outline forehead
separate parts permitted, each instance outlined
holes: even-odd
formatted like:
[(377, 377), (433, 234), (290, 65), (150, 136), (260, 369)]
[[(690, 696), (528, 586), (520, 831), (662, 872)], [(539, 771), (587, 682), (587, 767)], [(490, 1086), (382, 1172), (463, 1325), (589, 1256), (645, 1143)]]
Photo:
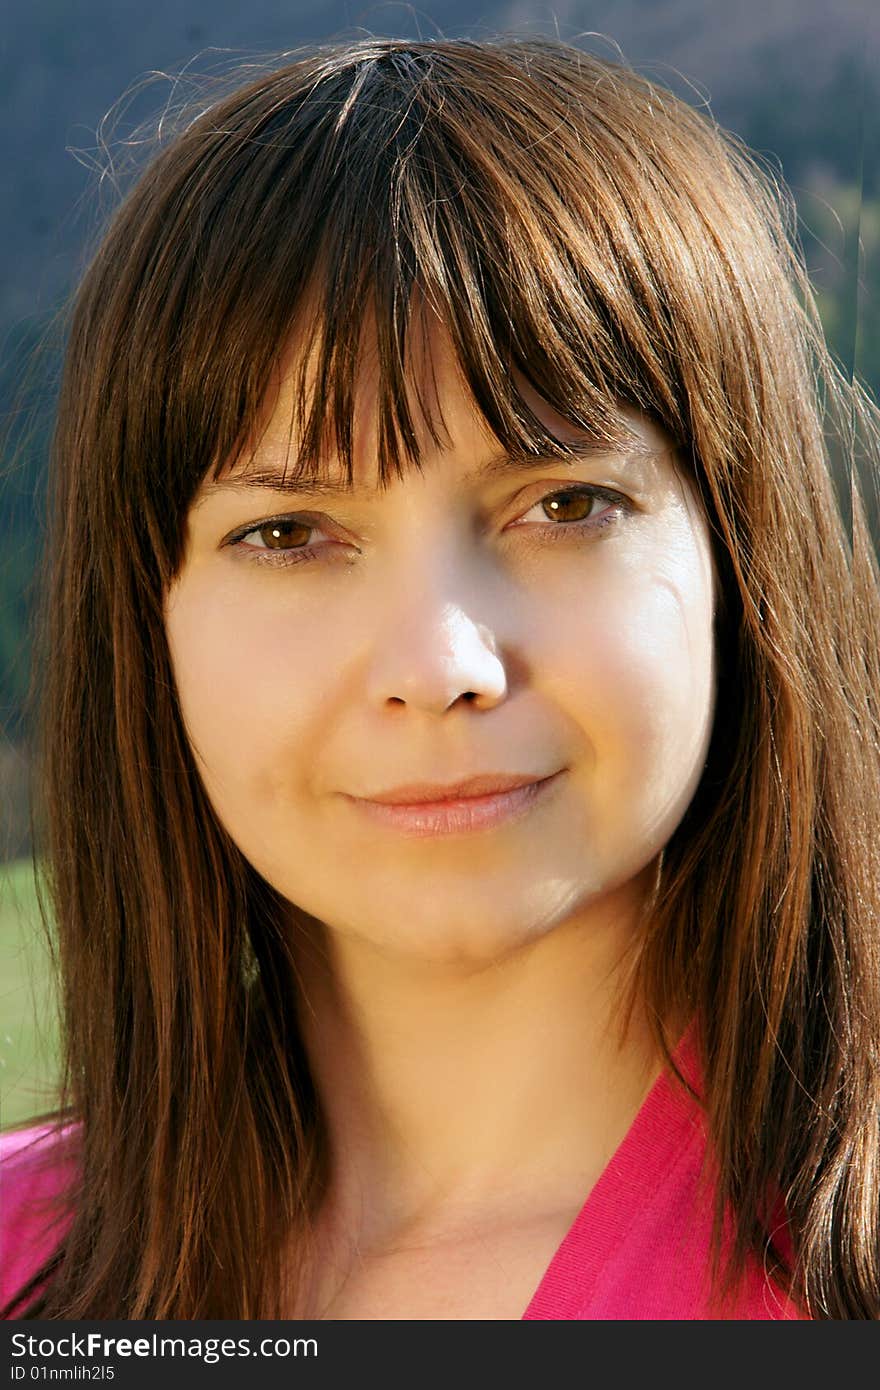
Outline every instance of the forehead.
[[(615, 406), (617, 441), (610, 444), (606, 431), (573, 422), (547, 402), (521, 372), (511, 372), (519, 397), (548, 433), (548, 446), (540, 451), (503, 447), (473, 397), (457, 360), (449, 334), (437, 324), (428, 331), (419, 317), (410, 340), (405, 387), (416, 440), (419, 467), (465, 461), (468, 476), (486, 482), (511, 471), (535, 467), (550, 456), (575, 461), (623, 453), (647, 458), (671, 454), (675, 443), (659, 423), (622, 401)], [(319, 497), (348, 492), (380, 494), (392, 480), (382, 466), (381, 371), (375, 341), (367, 340), (358, 363), (351, 396), (351, 468), (347, 468), (328, 437), (322, 448), (303, 458), (301, 445), (304, 423), (318, 393), (318, 347), (315, 341), (305, 350), (294, 338), (279, 359), (275, 379), (265, 399), (250, 444), (201, 485), (200, 495), (249, 489), (300, 492), (306, 490)], [(323, 412), (325, 423), (333, 423), (328, 401)]]

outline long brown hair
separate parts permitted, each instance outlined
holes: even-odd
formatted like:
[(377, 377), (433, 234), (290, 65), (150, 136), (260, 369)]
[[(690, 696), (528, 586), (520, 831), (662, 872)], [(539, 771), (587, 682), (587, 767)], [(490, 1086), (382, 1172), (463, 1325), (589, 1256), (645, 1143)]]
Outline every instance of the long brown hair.
[[(699, 1015), (708, 1130), (718, 1167), (714, 1273), (732, 1287), (750, 1257), (773, 1253), (794, 1295), (816, 1319), (880, 1317), (880, 579), (854, 457), (877, 469), (878, 416), (862, 390), (843, 381), (824, 344), (785, 195), (739, 144), (670, 93), (626, 68), (547, 41), (365, 41), (301, 53), (181, 118), (115, 214), (75, 298), (53, 453), (33, 696), (37, 711), (35, 822), (60, 970), (66, 1065), (58, 1121), (76, 1119), (69, 1231), (15, 1307), (40, 1318), (259, 1318), (285, 1316), (281, 1275), (289, 1248), (303, 1248), (329, 1174), (328, 1131), (300, 1038), (287, 904), (247, 863), (211, 809), (182, 727), (164, 629), (163, 600), (182, 560), (187, 512), (199, 484), (252, 439), (294, 325), (317, 365), (310, 394), (302, 380), (296, 468), (313, 469), (331, 445), (350, 469), (353, 393), (367, 316), (378, 347), (382, 470), (420, 464), (406, 387), (407, 335), (417, 302), (441, 316), (477, 405), (504, 446), (543, 455), (564, 452), (517, 391), (518, 373), (567, 419), (618, 440), (616, 403), (626, 400), (659, 421), (673, 437), (710, 518), (720, 589), (717, 718), (702, 782), (669, 844), (632, 975), (671, 1065), (670, 1019)], [(769, 1220), (768, 1192), (781, 1194), (790, 1224), (790, 1264)], [(736, 1220), (730, 1262), (720, 1269), (720, 1225), (728, 1207)]]

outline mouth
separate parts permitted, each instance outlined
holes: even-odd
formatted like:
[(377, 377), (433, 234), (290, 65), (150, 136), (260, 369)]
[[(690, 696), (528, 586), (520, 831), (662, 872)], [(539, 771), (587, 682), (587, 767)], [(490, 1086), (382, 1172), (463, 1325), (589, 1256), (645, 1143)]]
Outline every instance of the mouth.
[[(459, 793), (434, 800), (419, 799), (407, 802), (346, 797), (360, 812), (375, 823), (408, 835), (421, 836), (438, 836), (470, 834), (522, 819), (546, 800), (551, 790), (558, 785), (564, 769), (545, 778), (534, 780), (508, 779), (516, 784), (480, 794), (463, 795)], [(411, 789), (398, 789), (392, 794), (399, 795), (401, 791)]]

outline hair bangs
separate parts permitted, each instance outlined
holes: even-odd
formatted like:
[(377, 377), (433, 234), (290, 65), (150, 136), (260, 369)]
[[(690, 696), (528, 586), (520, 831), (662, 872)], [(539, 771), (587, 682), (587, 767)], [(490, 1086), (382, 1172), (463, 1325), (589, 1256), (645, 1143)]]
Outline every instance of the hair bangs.
[[(652, 176), (619, 135), (614, 149), (600, 101), (574, 69), (547, 85), (530, 74), (542, 54), (464, 44), (400, 46), (369, 41), (341, 55), (323, 52), (263, 77), (204, 111), (156, 161), (120, 211), (84, 292), (82, 304), (115, 340), (106, 344), (131, 456), (151, 462), (132, 483), (131, 512), (145, 517), (163, 584), (170, 583), (182, 560), (185, 513), (206, 474), (217, 478), (257, 447), (288, 363), (294, 366), (288, 455), (299, 480), (339, 463), (351, 482), (357, 394), (367, 370), (375, 372), (376, 456), (380, 482), (420, 459), (421, 423), (436, 446), (446, 429), (432, 381), (430, 342), (435, 332), (447, 332), (468, 390), (492, 433), (513, 455), (552, 456), (568, 452), (528, 406), (522, 382), (572, 425), (615, 451), (638, 447), (620, 409), (628, 404), (657, 419), (678, 442), (687, 437), (688, 393), (680, 372), (694, 325), (670, 322), (656, 226), (634, 211), (650, 202)], [(510, 69), (533, 94), (524, 102)], [(638, 86), (627, 99), (648, 101)]]
[[(226, 335), (236, 359), (217, 374), (228, 398), (215, 405), (213, 417), (230, 423), (215, 436), (214, 478), (256, 447), (285, 373), (293, 380), (288, 455), (296, 479), (305, 481), (336, 460), (352, 483), (357, 388), (365, 369), (374, 375), (377, 467), (381, 486), (408, 464), (421, 465), (420, 423), (435, 446), (442, 445), (446, 425), (433, 383), (431, 341), (436, 332), (448, 333), (466, 385), (492, 433), (510, 453), (540, 456), (566, 455), (567, 448), (532, 411), (518, 383), (525, 382), (568, 422), (615, 449), (636, 447), (619, 408), (624, 402), (658, 415), (656, 384), (637, 362), (627, 326), (634, 309), (605, 293), (608, 253), (591, 246), (592, 272), (573, 236), (562, 199), (538, 178), (535, 162), (515, 158), (522, 131), (512, 127), (489, 146), (473, 139), (465, 95), (454, 101), (427, 54), (416, 75), (406, 55), (392, 53), (322, 77), (298, 103), (288, 100), (286, 117), (273, 102), (273, 121), (284, 123), (284, 137), (249, 151), (249, 160), (265, 169), (222, 170), (235, 187), (216, 193), (221, 212), (212, 230), (223, 268), (218, 272), (207, 343)], [(238, 312), (229, 313), (230, 277), (226, 253), (234, 223), (255, 228), (250, 254), (240, 260)]]

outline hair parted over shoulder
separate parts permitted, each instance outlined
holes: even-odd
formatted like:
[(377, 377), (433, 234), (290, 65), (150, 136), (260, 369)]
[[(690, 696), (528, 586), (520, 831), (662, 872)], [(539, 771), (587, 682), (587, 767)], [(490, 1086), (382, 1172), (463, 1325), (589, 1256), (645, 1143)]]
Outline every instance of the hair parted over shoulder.
[[(82, 1177), (70, 1195), (71, 1225), (55, 1257), (20, 1295), (16, 1317), (156, 1319), (283, 1317), (282, 1267), (292, 1232), (303, 1248), (328, 1175), (328, 1130), (299, 1035), (295, 972), (286, 938), (289, 907), (246, 861), (218, 821), (197, 774), (178, 709), (163, 624), (163, 600), (182, 562), (188, 508), (200, 483), (250, 446), (292, 334), (303, 351), (292, 467), (306, 475), (334, 452), (351, 468), (354, 389), (366, 344), (378, 350), (381, 478), (420, 464), (406, 384), (414, 314), (434, 315), (447, 328), (470, 392), (504, 448), (539, 455), (565, 454), (516, 389), (519, 375), (569, 421), (622, 443), (621, 401), (637, 406), (668, 429), (709, 516), (719, 580), (717, 717), (703, 779), (669, 845), (629, 979), (643, 993), (668, 1062), (671, 1019), (700, 1011), (707, 1122), (719, 1170), (716, 1246), (728, 1204), (736, 1220), (731, 1262), (712, 1271), (730, 1289), (752, 1254), (776, 1268), (814, 1318), (878, 1318), (880, 1307), (880, 580), (858, 473), (852, 472), (852, 535), (843, 519), (830, 455), (846, 467), (859, 452), (877, 470), (877, 410), (830, 360), (793, 234), (790, 204), (750, 155), (703, 114), (631, 70), (555, 41), (503, 38), (491, 42), (367, 40), (298, 52), (178, 123), (117, 209), (74, 299), (50, 477), (49, 521), (32, 693), (37, 715), (36, 839), (59, 956), (66, 1066), (58, 1122), (82, 1121), (70, 1134)], [(777, 1243), (767, 1194), (782, 1194), (790, 1220), (791, 1261)]]

